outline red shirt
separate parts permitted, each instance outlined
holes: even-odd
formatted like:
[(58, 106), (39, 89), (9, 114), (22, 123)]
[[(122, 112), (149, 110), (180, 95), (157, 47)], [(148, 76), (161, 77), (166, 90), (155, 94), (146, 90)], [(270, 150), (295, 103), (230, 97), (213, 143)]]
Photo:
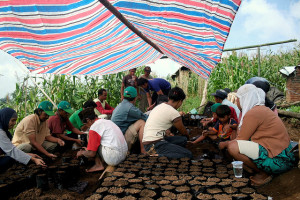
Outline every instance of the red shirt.
[(70, 122), (68, 118), (64, 120), (62, 119), (58, 113), (55, 114), (57, 115), (51, 116), (48, 120), (48, 126), (50, 130), (51, 134), (62, 134), (64, 133), (66, 129), (70, 131), (72, 131), (72, 130), (74, 127), (71, 122)]
[(93, 151), (97, 151), (101, 143), (101, 136), (96, 132), (92, 130), (90, 130), (89, 133), (89, 139), (87, 147), (87, 150)]
[(109, 114), (111, 115), (114, 109), (115, 108), (111, 107), (108, 103), (105, 103), (105, 108), (103, 108), (100, 102), (96, 102), (97, 106), (96, 109), (102, 114)]

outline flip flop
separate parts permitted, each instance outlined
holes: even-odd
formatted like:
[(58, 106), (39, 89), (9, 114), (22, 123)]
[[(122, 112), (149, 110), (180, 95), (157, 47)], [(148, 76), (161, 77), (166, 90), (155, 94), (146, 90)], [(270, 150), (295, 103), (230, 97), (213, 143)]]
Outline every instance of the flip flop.
[(272, 180), (272, 176), (269, 176), (261, 182), (259, 183), (255, 181), (251, 178), (253, 178), (253, 176), (250, 177), (251, 183), (251, 185), (255, 187), (259, 187), (264, 185), (268, 183)]

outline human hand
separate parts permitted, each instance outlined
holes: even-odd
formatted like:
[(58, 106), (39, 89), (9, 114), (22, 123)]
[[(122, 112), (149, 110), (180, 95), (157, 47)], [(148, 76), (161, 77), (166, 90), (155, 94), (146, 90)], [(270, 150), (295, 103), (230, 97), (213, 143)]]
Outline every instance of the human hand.
[(226, 124), (223, 128), (224, 132), (226, 133), (230, 132), (230, 128), (231, 129), (229, 124)]
[(66, 143), (62, 140), (58, 138), (57, 142), (60, 146), (64, 146), (65, 144)]
[(208, 134), (208, 131), (206, 130), (205, 130), (201, 133), (205, 136), (209, 135)]
[(182, 111), (179, 112), (179, 114), (182, 116), (186, 114)]
[(40, 166), (45, 167), (47, 166), (43, 160), (38, 158), (32, 157), (31, 159), (35, 164)]
[(53, 154), (49, 153), (46, 155), (53, 160), (56, 158), (57, 158), (57, 156)]
[(170, 136), (174, 136), (173, 132), (172, 134), (171, 131), (169, 129), (165, 131), (165, 136), (169, 137)]
[(83, 141), (79, 139), (75, 139), (75, 141), (78, 145), (82, 146), (83, 145)]
[(42, 159), (39, 155), (31, 153), (26, 153), (29, 155), (34, 158)]
[(78, 158), (82, 156), (83, 156), (83, 152), (86, 150), (82, 150), (82, 149), (78, 151), (76, 157)]

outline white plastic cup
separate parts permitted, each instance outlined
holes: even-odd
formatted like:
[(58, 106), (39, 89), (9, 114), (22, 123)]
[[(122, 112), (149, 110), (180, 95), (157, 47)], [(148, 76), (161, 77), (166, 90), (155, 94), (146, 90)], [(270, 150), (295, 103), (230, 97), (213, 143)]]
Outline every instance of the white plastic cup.
[(242, 178), (243, 168), (243, 162), (241, 161), (234, 161), (232, 162), (234, 174), (236, 178)]

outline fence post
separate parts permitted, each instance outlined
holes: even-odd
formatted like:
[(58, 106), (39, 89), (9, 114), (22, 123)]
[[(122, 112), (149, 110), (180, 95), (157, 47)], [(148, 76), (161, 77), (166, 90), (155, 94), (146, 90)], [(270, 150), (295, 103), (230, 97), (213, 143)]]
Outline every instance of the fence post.
[(257, 48), (258, 58), (258, 77), (260, 77), (260, 69), (261, 65), (260, 67), (261, 64), (260, 53), (260, 47)]

